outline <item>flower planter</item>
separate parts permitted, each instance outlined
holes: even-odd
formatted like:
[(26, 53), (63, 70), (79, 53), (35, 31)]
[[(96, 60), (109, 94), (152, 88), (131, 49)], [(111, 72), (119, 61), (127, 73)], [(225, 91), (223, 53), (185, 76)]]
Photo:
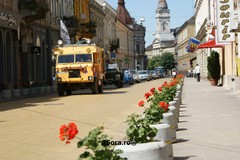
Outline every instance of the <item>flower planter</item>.
[(172, 135), (171, 142), (176, 142), (177, 138), (176, 140), (176, 126), (174, 126), (174, 117), (173, 113), (169, 112), (167, 113), (163, 113), (163, 118), (161, 123), (165, 123), (169, 125), (171, 126), (169, 127), (173, 130), (172, 134), (173, 133)]
[[(179, 117), (180, 111), (180, 105), (179, 98), (177, 98), (175, 97), (174, 99), (175, 103), (176, 101), (175, 106), (177, 110), (177, 118), (178, 116)], [(179, 118), (178, 118), (178, 119), (179, 119)]]
[(8, 99), (12, 97), (12, 91), (10, 90), (2, 90), (2, 98), (4, 99)]
[(119, 149), (123, 151), (123, 153), (119, 154), (122, 158), (126, 158), (129, 160), (169, 160), (168, 152), (167, 149), (167, 145), (165, 142), (161, 141), (159, 142), (151, 142), (139, 144), (134, 145), (136, 146), (128, 145), (119, 145), (115, 146), (115, 149)]
[(170, 112), (172, 112), (174, 116), (174, 121), (175, 121), (177, 122), (173, 122), (176, 123), (177, 128), (178, 126), (178, 121), (179, 119), (178, 114), (178, 110), (176, 106), (176, 101), (170, 101), (169, 103), (169, 107), (168, 107)]
[(210, 79), (209, 81), (212, 86), (217, 86), (218, 82), (218, 80), (216, 79)]
[(158, 130), (157, 134), (154, 138), (154, 140), (158, 141), (162, 141), (166, 142), (167, 146), (167, 150), (169, 159), (172, 160), (173, 160), (173, 149), (171, 140), (172, 138), (173, 133), (174, 135), (173, 131), (168, 124), (165, 123), (163, 124), (149, 125), (152, 127), (156, 128)]
[(19, 97), (21, 97), (21, 89), (13, 89), (12, 92), (12, 96), (16, 98)]

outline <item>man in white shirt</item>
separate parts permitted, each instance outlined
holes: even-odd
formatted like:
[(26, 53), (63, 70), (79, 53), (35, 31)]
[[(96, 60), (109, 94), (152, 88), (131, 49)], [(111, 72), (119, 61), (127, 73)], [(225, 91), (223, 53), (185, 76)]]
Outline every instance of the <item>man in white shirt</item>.
[(197, 78), (197, 82), (200, 82), (200, 66), (197, 64), (196, 63), (195, 71)]

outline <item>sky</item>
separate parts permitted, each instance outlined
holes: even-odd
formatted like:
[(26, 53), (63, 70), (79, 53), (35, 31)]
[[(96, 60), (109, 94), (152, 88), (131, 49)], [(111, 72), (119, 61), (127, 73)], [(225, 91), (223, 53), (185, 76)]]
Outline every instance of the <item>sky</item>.
[[(145, 39), (146, 43), (145, 47), (149, 46), (153, 41), (155, 37), (153, 34), (155, 32), (156, 28), (155, 17), (156, 19), (156, 11), (158, 3), (159, 0), (125, 0), (125, 6), (130, 14), (130, 16), (136, 20), (139, 25), (140, 23), (141, 16), (145, 18), (145, 22), (143, 24), (146, 28), (146, 32)], [(168, 9), (170, 10), (170, 25), (171, 29), (178, 27), (180, 27), (183, 23), (194, 15), (194, 0), (166, 0), (168, 5)], [(105, 0), (115, 9), (117, 9), (118, 4), (118, 0)]]

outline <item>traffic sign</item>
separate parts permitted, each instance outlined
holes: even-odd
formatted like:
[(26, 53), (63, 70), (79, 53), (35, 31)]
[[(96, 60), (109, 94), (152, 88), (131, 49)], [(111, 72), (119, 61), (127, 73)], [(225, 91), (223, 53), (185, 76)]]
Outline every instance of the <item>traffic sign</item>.
[(32, 48), (31, 46), (31, 52), (34, 54), (39, 54), (41, 51), (41, 47), (37, 46), (33, 46)]

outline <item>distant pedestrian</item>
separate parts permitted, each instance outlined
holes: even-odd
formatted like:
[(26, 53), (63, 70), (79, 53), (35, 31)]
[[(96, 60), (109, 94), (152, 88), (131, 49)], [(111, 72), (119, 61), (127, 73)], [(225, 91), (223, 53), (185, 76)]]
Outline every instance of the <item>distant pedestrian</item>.
[(197, 82), (200, 82), (200, 66), (197, 64), (196, 63), (195, 72), (197, 78)]
[(177, 74), (175, 69), (173, 69), (172, 72), (172, 77), (175, 78), (176, 78), (176, 74)]

